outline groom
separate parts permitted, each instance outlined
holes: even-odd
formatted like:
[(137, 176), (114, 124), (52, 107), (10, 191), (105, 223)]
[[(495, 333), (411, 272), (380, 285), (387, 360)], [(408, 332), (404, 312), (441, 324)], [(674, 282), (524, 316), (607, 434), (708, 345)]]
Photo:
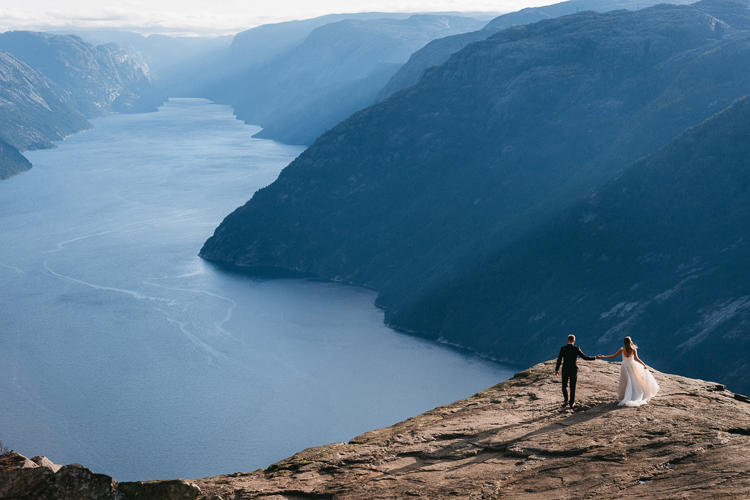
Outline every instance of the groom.
[[(577, 378), (577, 358), (580, 357), (586, 360), (595, 360), (597, 357), (588, 356), (583, 353), (579, 347), (574, 345), (575, 339), (575, 335), (569, 335), (567, 345), (563, 346), (560, 350), (555, 370), (555, 375), (560, 377), (560, 366), (562, 362), (562, 391), (564, 399), (563, 406), (569, 404), (570, 408), (574, 408)], [(568, 381), (570, 381), (570, 400), (568, 397), (568, 393), (567, 389)]]

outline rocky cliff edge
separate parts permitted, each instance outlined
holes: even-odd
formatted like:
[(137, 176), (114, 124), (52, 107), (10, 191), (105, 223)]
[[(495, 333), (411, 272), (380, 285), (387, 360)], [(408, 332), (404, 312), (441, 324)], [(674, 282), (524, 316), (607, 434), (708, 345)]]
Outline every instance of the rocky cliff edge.
[[(649, 404), (638, 408), (618, 407), (614, 395), (619, 375), (619, 363), (580, 362), (577, 408), (562, 408), (559, 380), (553, 376), (554, 362), (550, 360), (519, 373), (511, 379), (464, 400), (438, 408), (390, 427), (369, 432), (345, 442), (305, 450), (262, 470), (182, 482), (185, 495), (207, 499), (370, 499), (403, 498), (511, 499), (660, 498), (750, 498), (750, 400), (716, 383), (653, 372), (662, 389)], [(160, 482), (114, 484), (117, 493), (126, 485), (157, 487)], [(137, 498), (168, 498), (164, 496), (149, 496), (142, 489)], [(0, 479), (10, 473), (0, 471)]]

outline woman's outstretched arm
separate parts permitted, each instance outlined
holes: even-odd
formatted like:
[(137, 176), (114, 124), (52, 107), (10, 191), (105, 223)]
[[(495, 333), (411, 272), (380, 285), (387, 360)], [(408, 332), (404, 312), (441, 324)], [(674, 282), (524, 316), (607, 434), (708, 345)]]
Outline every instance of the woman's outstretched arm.
[(623, 350), (622, 346), (615, 354), (609, 355), (600, 355), (597, 357), (602, 358), (614, 358), (621, 354), (621, 353)]

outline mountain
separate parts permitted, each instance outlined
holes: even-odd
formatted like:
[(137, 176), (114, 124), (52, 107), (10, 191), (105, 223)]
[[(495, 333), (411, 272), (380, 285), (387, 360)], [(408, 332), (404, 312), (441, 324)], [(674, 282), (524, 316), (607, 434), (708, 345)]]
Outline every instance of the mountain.
[(12, 54), (38, 70), (56, 84), (58, 91), (65, 94), (74, 107), (89, 118), (102, 116), (109, 112), (129, 112), (154, 111), (163, 100), (154, 93), (148, 67), (137, 52), (116, 44), (107, 44), (96, 47), (75, 36), (61, 36), (44, 33), (13, 31), (0, 34), (0, 49)]
[(174, 73), (184, 70), (184, 66), (191, 66), (208, 54), (214, 54), (219, 51), (227, 50), (234, 38), (230, 36), (208, 37), (170, 36), (155, 34), (144, 36), (137, 33), (112, 30), (69, 30), (50, 32), (56, 35), (74, 35), (95, 46), (114, 44), (133, 49), (143, 60), (147, 64), (149, 76), (155, 84), (164, 79), (169, 79)]
[(67, 98), (58, 94), (54, 85), (39, 72), (6, 52), (0, 50), (0, 180), (29, 169), (32, 165), (18, 152), (30, 149), (52, 147), (54, 142), (61, 140), (72, 134), (91, 127), (87, 120), (76, 110), (71, 107)]
[(148, 72), (156, 95), (174, 97), (186, 96), (193, 97), (202, 94), (197, 90), (205, 81), (217, 79), (219, 74), (224, 74), (227, 70), (226, 53), (234, 38), (230, 36), (208, 37), (169, 36), (153, 34), (146, 37), (137, 33), (108, 30), (69, 30), (52, 32), (59, 35), (74, 35), (96, 46), (114, 43), (126, 48), (141, 57), (148, 67)]
[(545, 356), (567, 333), (575, 333), (587, 350), (615, 351), (624, 336), (631, 335), (654, 365), (669, 371), (722, 380), (727, 385), (742, 391), (750, 389), (750, 363), (743, 354), (750, 348), (750, 205), (750, 98), (745, 98), (624, 171), (617, 179), (589, 193), (586, 198), (478, 266), (474, 272), (443, 285), (419, 303), (390, 319), (397, 324), (425, 331), (502, 358), (507, 357), (524, 361)]
[[(591, 190), (610, 181), (621, 171), (750, 92), (750, 10), (747, 2), (705, 1), (686, 6), (662, 5), (638, 11), (587, 12), (503, 30), (485, 40), (468, 45), (442, 65), (426, 73), (417, 85), (358, 113), (325, 134), (279, 174), (279, 178), (224, 220), (199, 253), (204, 259), (246, 267), (276, 267), (313, 273), (324, 277), (369, 286), (381, 292), (377, 303), (386, 309), (386, 321), (403, 329), (445, 338), (496, 357), (517, 356), (524, 360), (545, 355), (537, 348), (561, 332), (550, 329), (541, 337), (530, 340), (516, 331), (496, 332), (498, 312), (475, 310), (475, 314), (435, 315), (437, 304), (450, 305), (454, 291), (460, 304), (471, 284), (460, 279), (473, 274), (478, 262), (494, 262), (498, 256)], [(675, 354), (674, 364), (683, 374), (693, 368)], [(546, 307), (524, 317), (526, 322), (545, 311)], [(513, 279), (526, 279), (523, 267)], [(746, 384), (737, 375), (732, 383)]]
[(103, 500), (144, 499), (179, 500), (296, 498), (358, 500), (429, 498), (546, 500), (550, 498), (702, 498), (725, 499), (747, 498), (750, 494), (750, 480), (745, 473), (750, 456), (747, 422), (750, 415), (749, 398), (727, 391), (723, 385), (653, 371), (661, 391), (648, 404), (637, 408), (618, 407), (614, 397), (618, 383), (620, 363), (580, 362), (578, 389), (580, 404), (575, 410), (560, 409), (560, 385), (553, 380), (554, 361), (547, 361), (516, 374), (513, 378), (465, 399), (426, 412), (386, 428), (369, 431), (350, 440), (307, 449), (262, 469), (188, 481), (174, 480), (121, 483), (78, 465), (58, 466), (42, 456), (30, 460), (12, 451), (0, 457), (0, 495), (4, 498), (85, 500), (93, 497)]
[[(507, 28), (585, 11), (606, 12), (620, 9), (637, 10), (663, 3), (659, 0), (634, 1), (630, 0), (570, 0), (548, 6), (527, 8), (497, 17), (480, 30), (433, 40), (420, 50), (416, 51), (377, 94), (376, 101), (381, 101), (398, 91), (416, 84), (424, 70), (432, 66), (438, 65), (448, 60), (450, 56), (470, 43), (486, 39), (493, 34)], [(672, 0), (669, 4), (691, 4), (694, 0)]]
[(304, 31), (297, 31), (290, 35), (277, 29), (273, 36), (260, 28), (239, 34), (229, 51), (233, 60), (247, 61), (242, 71), (215, 84), (208, 91), (208, 96), (217, 101), (232, 104), (239, 119), (265, 127), (258, 137), (272, 138), (290, 143), (309, 144), (319, 135), (356, 111), (370, 105), (378, 91), (413, 52), (433, 39), (475, 29), (484, 25), (484, 21), (458, 16), (430, 15), (415, 15), (404, 19), (385, 18), (377, 19), (348, 19), (324, 24), (314, 29), (298, 44), (298, 38)]

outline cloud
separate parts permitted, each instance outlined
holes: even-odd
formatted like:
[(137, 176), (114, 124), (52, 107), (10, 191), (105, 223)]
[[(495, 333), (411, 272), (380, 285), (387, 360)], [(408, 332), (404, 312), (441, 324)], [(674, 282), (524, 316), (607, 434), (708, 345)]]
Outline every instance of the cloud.
[(89, 0), (28, 0), (24, 2), (17, 2), (13, 9), (0, 9), (0, 31), (17, 30), (47, 31), (65, 29), (111, 29), (137, 32), (145, 35), (156, 33), (175, 35), (195, 35), (212, 36), (232, 34), (263, 24), (315, 17), (331, 13), (374, 12), (418, 12), (463, 11), (510, 12), (527, 6), (548, 4), (557, 0), (431, 0), (321, 0), (314, 2), (298, 0), (286, 0), (243, 2), (220, 0), (209, 3), (197, 0), (133, 0), (116, 6)]
[(46, 31), (64, 29), (112, 29), (137, 32), (145, 34), (158, 33), (180, 35), (218, 35), (233, 34), (259, 24), (249, 17), (225, 15), (201, 12), (164, 12), (126, 9), (115, 7), (104, 7), (94, 10), (50, 10), (33, 14), (16, 10), (0, 10), (0, 31), (21, 30)]

